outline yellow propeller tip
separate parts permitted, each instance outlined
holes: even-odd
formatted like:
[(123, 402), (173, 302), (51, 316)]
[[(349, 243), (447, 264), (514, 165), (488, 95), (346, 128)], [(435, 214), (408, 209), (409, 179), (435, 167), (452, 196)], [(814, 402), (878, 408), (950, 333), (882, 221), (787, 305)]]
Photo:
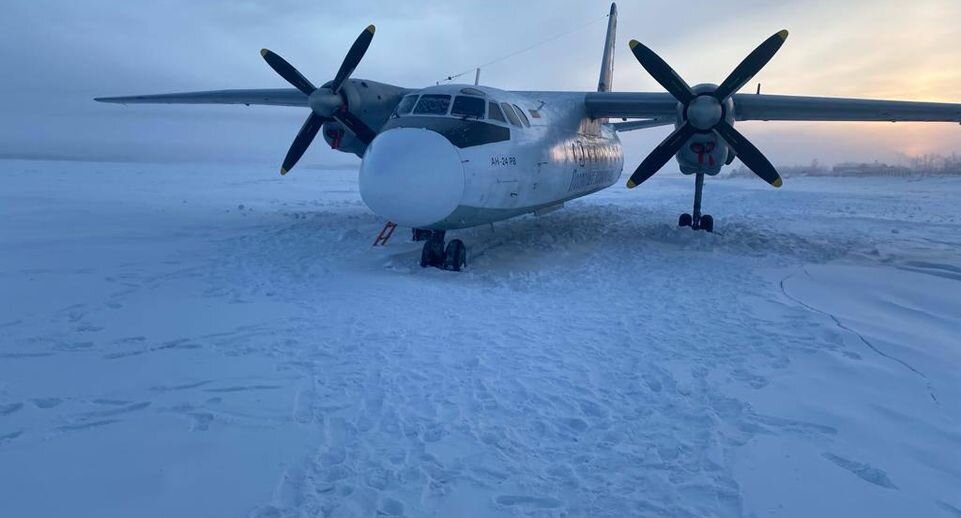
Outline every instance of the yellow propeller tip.
[(783, 183), (782, 179), (780, 177), (776, 179), (772, 184), (775, 188), (779, 188), (782, 187)]
[(264, 57), (270, 52), (268, 49), (264, 48), (260, 50), (260, 53), (263, 58)]
[(375, 26), (372, 24), (366, 28), (366, 31), (371, 33), (371, 34), (375, 33)]
[(785, 29), (777, 33), (777, 34), (782, 40), (786, 40), (788, 38), (789, 32), (789, 31)]
[(626, 183), (627, 188), (632, 189), (636, 187), (637, 185), (632, 180), (628, 180), (627, 185)]
[(633, 50), (636, 46), (640, 45), (640, 42), (632, 39), (629, 43), (630, 48)]

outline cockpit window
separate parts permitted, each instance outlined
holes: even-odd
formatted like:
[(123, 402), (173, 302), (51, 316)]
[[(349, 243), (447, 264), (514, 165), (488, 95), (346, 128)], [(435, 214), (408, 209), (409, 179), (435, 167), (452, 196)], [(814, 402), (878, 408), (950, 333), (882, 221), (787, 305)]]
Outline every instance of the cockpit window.
[(530, 127), (530, 123), (527, 117), (522, 109), (516, 105), (513, 105), (517, 115), (518, 115), (523, 123), (525, 127)]
[(494, 102), (489, 102), (489, 111), (488, 115), (489, 119), (499, 121), (505, 123), (507, 122), (500, 107)]
[(483, 119), (485, 114), (485, 109), (486, 101), (480, 97), (462, 96), (458, 96), (454, 100), (451, 112), (451, 116), (459, 116), (465, 118), (470, 118)]
[(451, 96), (447, 95), (427, 94), (421, 96), (419, 101), (416, 106), (413, 113), (416, 114), (441, 115), (446, 115), (451, 103)]
[(409, 95), (404, 97), (398, 105), (395, 112), (396, 115), (405, 115), (410, 114), (413, 108), (417, 101), (418, 97), (417, 95)]
[(512, 125), (522, 127), (522, 125), (516, 114), (508, 103), (501, 103), (501, 107), (504, 113)]

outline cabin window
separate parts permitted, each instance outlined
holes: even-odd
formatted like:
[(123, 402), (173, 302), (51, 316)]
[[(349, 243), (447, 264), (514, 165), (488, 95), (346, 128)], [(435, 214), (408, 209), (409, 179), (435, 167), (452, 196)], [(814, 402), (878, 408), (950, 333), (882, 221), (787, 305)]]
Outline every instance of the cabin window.
[(516, 114), (508, 103), (501, 103), (501, 107), (505, 115), (511, 124), (518, 127), (522, 127), (522, 125)]
[(410, 114), (413, 108), (417, 101), (418, 97), (417, 95), (409, 95), (404, 97), (398, 105), (395, 111), (395, 115), (405, 115)]
[(516, 105), (513, 105), (517, 115), (518, 115), (523, 123), (525, 127), (530, 127), (530, 123), (529, 120), (522, 109)]
[(469, 118), (484, 119), (485, 113), (486, 101), (482, 98), (466, 96), (457, 96), (454, 101), (451, 110), (451, 116), (459, 116), (465, 119)]
[(499, 121), (505, 123), (507, 122), (500, 107), (494, 102), (489, 102), (489, 111), (488, 115), (489, 119)]
[(451, 102), (451, 96), (447, 95), (426, 94), (421, 96), (419, 101), (416, 106), (413, 113), (423, 115), (447, 115)]

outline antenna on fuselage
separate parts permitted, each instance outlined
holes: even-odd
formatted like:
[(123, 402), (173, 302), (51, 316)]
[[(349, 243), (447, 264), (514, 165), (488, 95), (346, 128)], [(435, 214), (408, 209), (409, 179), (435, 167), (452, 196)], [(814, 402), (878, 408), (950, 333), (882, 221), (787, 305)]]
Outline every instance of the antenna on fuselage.
[(476, 70), (474, 85), (477, 86), (479, 85), (480, 74), (481, 72), (481, 68), (478, 67)]

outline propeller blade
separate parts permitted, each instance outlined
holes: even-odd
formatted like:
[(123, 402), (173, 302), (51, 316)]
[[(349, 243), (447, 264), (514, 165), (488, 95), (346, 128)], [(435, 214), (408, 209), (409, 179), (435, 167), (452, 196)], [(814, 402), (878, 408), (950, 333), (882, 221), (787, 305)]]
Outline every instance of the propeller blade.
[(669, 160), (679, 152), (684, 145), (697, 131), (690, 123), (686, 123), (677, 129), (652, 151), (648, 156), (638, 167), (627, 182), (627, 187), (632, 189), (647, 180), (663, 167)]
[(373, 140), (376, 134), (372, 129), (357, 116), (344, 109), (334, 112), (333, 117), (360, 140), (366, 144), (370, 144)]
[(291, 170), (300, 159), (315, 137), (323, 125), (323, 123), (329, 119), (311, 113), (300, 130), (290, 148), (283, 162), (280, 173), (284, 175)]
[(742, 88), (771, 60), (785, 42), (789, 34), (787, 30), (782, 30), (766, 40), (744, 59), (716, 90), (714, 94), (717, 99), (723, 102)]
[(685, 105), (691, 102), (695, 96), (689, 85), (662, 59), (650, 49), (636, 40), (631, 40), (630, 45), (632, 52), (641, 65), (646, 69), (653, 78), (679, 101)]
[(306, 95), (311, 95), (317, 88), (288, 62), (278, 55), (267, 49), (262, 49), (261, 54), (270, 67), (288, 82)]
[(364, 56), (370, 45), (375, 31), (374, 25), (369, 25), (357, 38), (349, 50), (330, 87), (333, 92), (338, 93), (343, 83), (354, 71)]
[(753, 172), (768, 183), (777, 188), (781, 187), (783, 183), (781, 178), (775, 168), (765, 156), (748, 140), (730, 124), (722, 120), (714, 129), (728, 144), (734, 151), (739, 159)]

